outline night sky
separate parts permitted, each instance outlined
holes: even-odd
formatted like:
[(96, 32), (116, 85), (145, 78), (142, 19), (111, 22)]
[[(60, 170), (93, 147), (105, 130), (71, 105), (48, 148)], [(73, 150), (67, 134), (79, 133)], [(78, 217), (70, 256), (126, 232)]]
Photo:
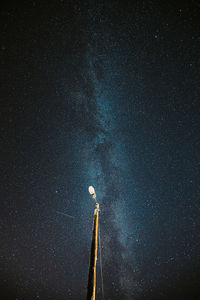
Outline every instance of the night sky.
[[(0, 26), (1, 33), (0, 46), (0, 198), (0, 300), (44, 300), (85, 299), (86, 295), (94, 204), (88, 192), (88, 185), (94, 185), (100, 206), (100, 222), (105, 300), (200, 299), (199, 279), (200, 275), (200, 208), (199, 204), (200, 186), (200, 3), (196, 1), (141, 1), (61, 1), (57, 0), (43, 1), (8, 1), (1, 5)], [(99, 258), (97, 264), (97, 300), (102, 298)]]

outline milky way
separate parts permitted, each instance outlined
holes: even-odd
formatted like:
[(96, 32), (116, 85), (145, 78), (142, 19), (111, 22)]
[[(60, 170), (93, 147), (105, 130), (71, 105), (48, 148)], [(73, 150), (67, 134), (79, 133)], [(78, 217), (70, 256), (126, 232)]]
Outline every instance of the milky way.
[[(94, 185), (100, 206), (100, 219), (105, 299), (129, 300), (162, 299), (198, 299), (199, 257), (199, 170), (200, 162), (199, 131), (200, 125), (199, 110), (199, 6), (195, 1), (157, 3), (153, 1), (135, 1), (126, 4), (122, 1), (88, 2), (52, 0), (46, 4), (36, 1), (25, 4), (7, 4), (2, 7), (1, 18), (2, 37), (1, 48), (1, 77), (3, 83), (1, 89), (1, 148), (0, 164), (2, 172), (0, 189), (1, 193), (1, 248), (0, 252), (1, 292), (5, 299), (61, 299), (84, 299), (86, 295), (94, 203), (88, 193), (88, 185)], [(101, 299), (99, 258), (97, 264), (97, 299)]]

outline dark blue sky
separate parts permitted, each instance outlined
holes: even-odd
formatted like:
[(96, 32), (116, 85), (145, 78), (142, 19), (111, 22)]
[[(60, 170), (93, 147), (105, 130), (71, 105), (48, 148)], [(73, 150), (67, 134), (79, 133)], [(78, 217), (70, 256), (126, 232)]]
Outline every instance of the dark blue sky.
[[(4, 4), (1, 8), (1, 34), (0, 57), (1, 94), (0, 119), (1, 123), (0, 156), (1, 181), (0, 224), (0, 275), (2, 299), (14, 300), (39, 299), (85, 299), (86, 293), (93, 212), (93, 204), (88, 193), (88, 185), (94, 185), (101, 208), (100, 218), (105, 300), (199, 299), (199, 213), (200, 127), (199, 80), (200, 6), (197, 1), (168, 1), (163, 3), (156, 1), (102, 1), (96, 4), (91, 1), (52, 1), (48, 2), (33, 1), (19, 4)], [(98, 259), (97, 268), (97, 299), (101, 299), (100, 268)], [(68, 217), (56, 212), (73, 216)]]

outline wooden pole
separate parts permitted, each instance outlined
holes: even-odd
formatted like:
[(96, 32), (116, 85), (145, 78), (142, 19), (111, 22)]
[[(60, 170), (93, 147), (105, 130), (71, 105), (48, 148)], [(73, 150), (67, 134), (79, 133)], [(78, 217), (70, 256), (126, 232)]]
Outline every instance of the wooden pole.
[(95, 300), (95, 296), (96, 280), (96, 270), (97, 252), (97, 248), (98, 242), (97, 244), (98, 238), (98, 227), (99, 209), (99, 205), (96, 201), (95, 203), (94, 214), (93, 225), (92, 240), (90, 258), (89, 272), (88, 279), (87, 298), (85, 299), (90, 300)]

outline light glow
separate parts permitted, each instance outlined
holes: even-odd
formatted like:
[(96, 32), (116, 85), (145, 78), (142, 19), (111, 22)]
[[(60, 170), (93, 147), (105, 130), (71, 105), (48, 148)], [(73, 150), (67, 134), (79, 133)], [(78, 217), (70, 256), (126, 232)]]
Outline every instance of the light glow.
[(93, 186), (89, 186), (89, 188), (88, 189), (90, 194), (93, 195), (95, 194), (95, 191)]

